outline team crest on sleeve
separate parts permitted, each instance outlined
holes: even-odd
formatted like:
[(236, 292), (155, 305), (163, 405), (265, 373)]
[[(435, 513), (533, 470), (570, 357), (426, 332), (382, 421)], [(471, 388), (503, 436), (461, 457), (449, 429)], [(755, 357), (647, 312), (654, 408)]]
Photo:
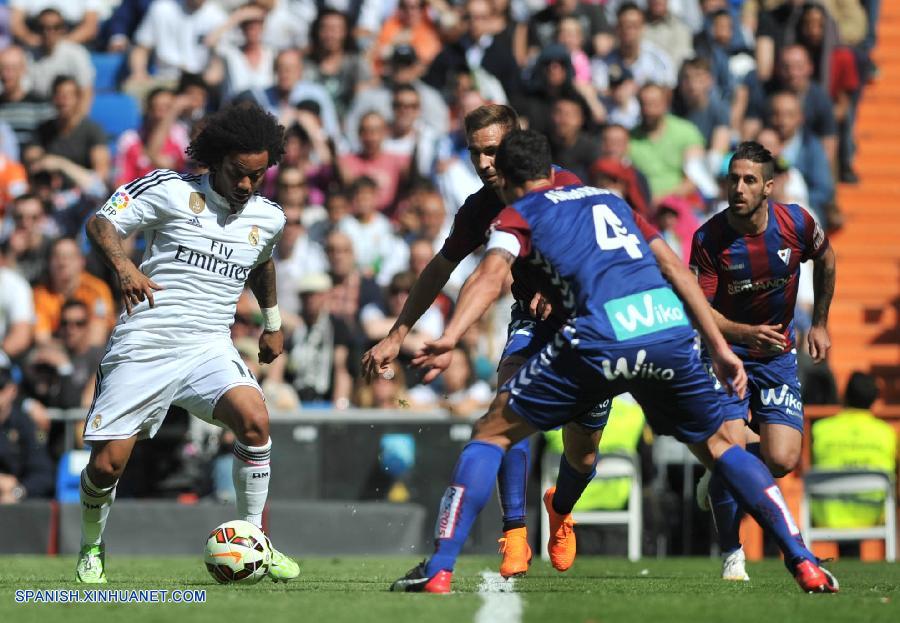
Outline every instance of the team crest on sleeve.
[(192, 192), (189, 197), (189, 207), (191, 211), (195, 214), (199, 214), (205, 209), (206, 203), (204, 194), (199, 192)]
[(120, 190), (113, 194), (108, 203), (118, 212), (125, 209), (130, 203), (131, 199), (127, 192), (123, 190)]
[(100, 428), (102, 423), (102, 418), (100, 414), (97, 414), (92, 420), (91, 425), (92, 429), (96, 430)]
[(256, 246), (259, 242), (259, 229), (257, 225), (253, 225), (251, 230), (248, 236), (248, 239), (251, 245)]

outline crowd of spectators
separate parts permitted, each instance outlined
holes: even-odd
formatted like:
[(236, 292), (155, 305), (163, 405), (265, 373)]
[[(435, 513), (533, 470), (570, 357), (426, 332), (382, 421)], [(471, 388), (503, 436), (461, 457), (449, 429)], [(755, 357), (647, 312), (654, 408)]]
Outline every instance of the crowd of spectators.
[[(261, 192), (282, 205), (288, 220), (276, 258), (286, 338), (286, 356), (256, 371), (275, 408), (441, 406), (463, 415), (475, 413), (490, 400), (495, 364), (505, 341), (509, 306), (499, 305), (465, 339), (455, 365), (436, 386), (422, 386), (407, 365), (417, 346), (440, 335), (459, 289), (478, 259), (465, 260), (407, 340), (393, 379), (362, 388), (356, 379), (360, 352), (387, 333), (426, 262), (440, 249), (459, 205), (482, 185), (469, 160), (462, 122), (466, 113), (487, 102), (512, 104), (527, 124), (549, 135), (555, 160), (589, 182), (614, 189), (661, 229), (676, 251), (683, 254), (694, 228), (721, 206), (729, 151), (739, 140), (758, 139), (779, 157), (775, 199), (801, 203), (827, 228), (841, 227), (835, 182), (853, 183), (853, 122), (862, 89), (878, 72), (870, 57), (880, 0), (390, 0), (2, 0), (0, 7), (0, 338), (4, 365), (0, 409), (28, 415), (36, 439), (57, 459), (63, 445), (46, 409), (89, 406), (97, 361), (122, 306), (114, 277), (89, 249), (82, 226), (116, 187), (156, 168), (197, 171), (184, 150), (204, 114), (236, 101), (255, 101), (286, 126), (286, 157), (267, 175)], [(248, 291), (238, 307), (232, 335), (249, 363), (263, 322), (258, 307)], [(129, 98), (141, 118), (111, 134), (111, 108), (96, 105), (111, 94)], [(138, 237), (125, 243), (138, 261), (145, 243)]]

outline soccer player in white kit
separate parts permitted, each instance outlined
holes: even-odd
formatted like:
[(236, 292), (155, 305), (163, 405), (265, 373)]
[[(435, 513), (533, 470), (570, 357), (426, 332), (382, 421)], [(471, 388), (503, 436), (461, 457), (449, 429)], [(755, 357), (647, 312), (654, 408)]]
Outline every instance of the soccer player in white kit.
[[(259, 526), (268, 492), (271, 447), (268, 416), (261, 389), (231, 343), (229, 330), (241, 290), (248, 284), (262, 307), (267, 324), (259, 342), (261, 363), (272, 362), (283, 350), (272, 253), (287, 219), (278, 205), (256, 194), (267, 169), (282, 159), (284, 129), (273, 117), (254, 105), (240, 104), (211, 115), (186, 152), (210, 171), (202, 175), (187, 175), (161, 169), (120, 187), (87, 224), (88, 237), (119, 277), (126, 307), (113, 332), (98, 371), (95, 396), (86, 419), (84, 439), (91, 444), (91, 459), (81, 475), (82, 543), (75, 578), (84, 583), (106, 583), (103, 532), (118, 482), (136, 441), (154, 436), (172, 403), (207, 421), (229, 428), (235, 433), (233, 474), (239, 517)], [(274, 549), (269, 575), (278, 582), (299, 576), (297, 563)], [(121, 239), (137, 231), (144, 232), (147, 245), (140, 268), (132, 264), (122, 247)]]

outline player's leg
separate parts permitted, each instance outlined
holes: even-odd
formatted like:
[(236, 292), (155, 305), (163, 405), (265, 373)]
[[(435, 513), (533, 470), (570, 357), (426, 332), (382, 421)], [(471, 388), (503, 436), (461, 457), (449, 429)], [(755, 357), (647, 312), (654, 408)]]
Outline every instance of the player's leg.
[(690, 344), (674, 341), (647, 348), (648, 354), (645, 361), (666, 369), (662, 374), (668, 381), (635, 382), (632, 393), (641, 405), (655, 431), (664, 434), (672, 434), (685, 443), (704, 465), (723, 480), (732, 491), (738, 502), (776, 541), (784, 554), (786, 564), (804, 590), (832, 593), (837, 588), (833, 578), (818, 566), (816, 558), (804, 545), (799, 530), (767, 467), (757, 458), (740, 446), (744, 431), (737, 433), (722, 424), (725, 420), (719, 393)]
[(596, 473), (595, 468), (599, 455), (598, 447), (603, 430), (608, 420), (612, 399), (601, 402), (585, 416), (563, 426), (563, 442), (564, 452), (560, 458), (556, 484), (545, 492), (543, 498), (545, 509), (548, 514), (550, 527), (547, 548), (551, 563), (557, 571), (566, 571), (574, 562), (577, 551), (577, 541), (573, 527), (575, 523), (571, 515), (574, 506)]
[[(745, 513), (722, 476), (713, 470), (708, 470), (704, 475), (708, 483), (708, 498), (709, 508), (712, 513), (722, 557), (722, 578), (731, 581), (750, 581), (745, 566), (745, 557), (740, 540), (740, 526)], [(745, 423), (743, 419), (731, 419), (723, 423), (730, 439), (734, 440), (736, 445), (744, 447), (744, 436)]]
[[(528, 473), (531, 458), (530, 453), (530, 438), (526, 437), (511, 446), (503, 456), (497, 476), (498, 496), (500, 501), (503, 525), (503, 535), (499, 540), (502, 557), (499, 571), (502, 576), (506, 578), (524, 575), (529, 568), (532, 558), (532, 552), (528, 540), (526, 524), (526, 492)], [(498, 367), (498, 386), (502, 386), (510, 377), (518, 371), (527, 359), (521, 352), (523, 345), (516, 349), (517, 336), (512, 335)], [(531, 338), (533, 333), (520, 334), (519, 338)], [(511, 347), (518, 352), (505, 356)]]
[[(261, 389), (230, 342), (221, 342), (213, 345), (191, 364), (174, 402), (201, 419), (230, 429), (234, 434), (232, 474), (239, 518), (261, 527), (272, 472), (270, 460), (272, 443), (269, 434), (269, 417)], [(269, 574), (273, 580), (288, 580), (299, 576), (299, 565), (273, 547), (273, 556)]]
[(80, 555), (76, 567), (76, 581), (84, 583), (103, 583), (107, 582), (104, 568), (105, 558), (102, 537), (115, 496), (116, 486), (132, 453), (137, 436), (128, 438), (96, 442), (92, 444), (89, 462), (81, 474), (80, 491), (81, 515), (81, 534)]
[(775, 478), (781, 478), (795, 469), (800, 460), (802, 444), (802, 432), (796, 428), (785, 424), (770, 422), (761, 422), (760, 427), (760, 445), (761, 457)]
[(784, 554), (785, 564), (803, 590), (810, 592), (836, 592), (838, 587), (834, 577), (818, 565), (818, 559), (806, 548), (796, 524), (779, 489), (767, 467), (758, 459), (737, 444), (738, 438), (729, 433), (723, 426), (705, 442), (690, 444), (691, 451), (709, 468), (720, 475), (738, 498), (739, 502), (774, 539)]
[(80, 498), (82, 510), (81, 550), (76, 565), (76, 581), (88, 583), (106, 583), (103, 534), (114, 498), (116, 486), (138, 439), (153, 437), (161, 425), (170, 404), (179, 375), (178, 356), (172, 349), (158, 350), (132, 345), (128, 347), (110, 347), (98, 369), (94, 398), (85, 421), (84, 442), (92, 448), (88, 464), (81, 474)]
[(508, 408), (509, 392), (501, 392), (494, 400), (488, 413), (476, 422), (471, 440), (462, 450), (451, 477), (451, 483), (441, 499), (435, 531), (435, 552), (431, 558), (411, 570), (391, 586), (392, 591), (449, 593), (453, 569), (475, 519), (490, 497), (503, 455), (511, 446), (535, 432), (534, 427)]

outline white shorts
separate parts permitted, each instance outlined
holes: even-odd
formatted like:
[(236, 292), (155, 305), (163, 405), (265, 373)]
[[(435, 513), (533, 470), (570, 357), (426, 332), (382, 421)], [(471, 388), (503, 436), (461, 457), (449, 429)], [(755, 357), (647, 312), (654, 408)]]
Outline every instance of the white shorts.
[(218, 340), (207, 344), (163, 348), (134, 344), (120, 343), (112, 345), (100, 362), (94, 399), (86, 418), (84, 440), (126, 439), (138, 434), (139, 439), (152, 438), (160, 427), (169, 408), (173, 404), (208, 422), (224, 426), (213, 419), (213, 411), (218, 401), (227, 390), (240, 385), (252, 386), (263, 394), (257, 382), (230, 341)]

